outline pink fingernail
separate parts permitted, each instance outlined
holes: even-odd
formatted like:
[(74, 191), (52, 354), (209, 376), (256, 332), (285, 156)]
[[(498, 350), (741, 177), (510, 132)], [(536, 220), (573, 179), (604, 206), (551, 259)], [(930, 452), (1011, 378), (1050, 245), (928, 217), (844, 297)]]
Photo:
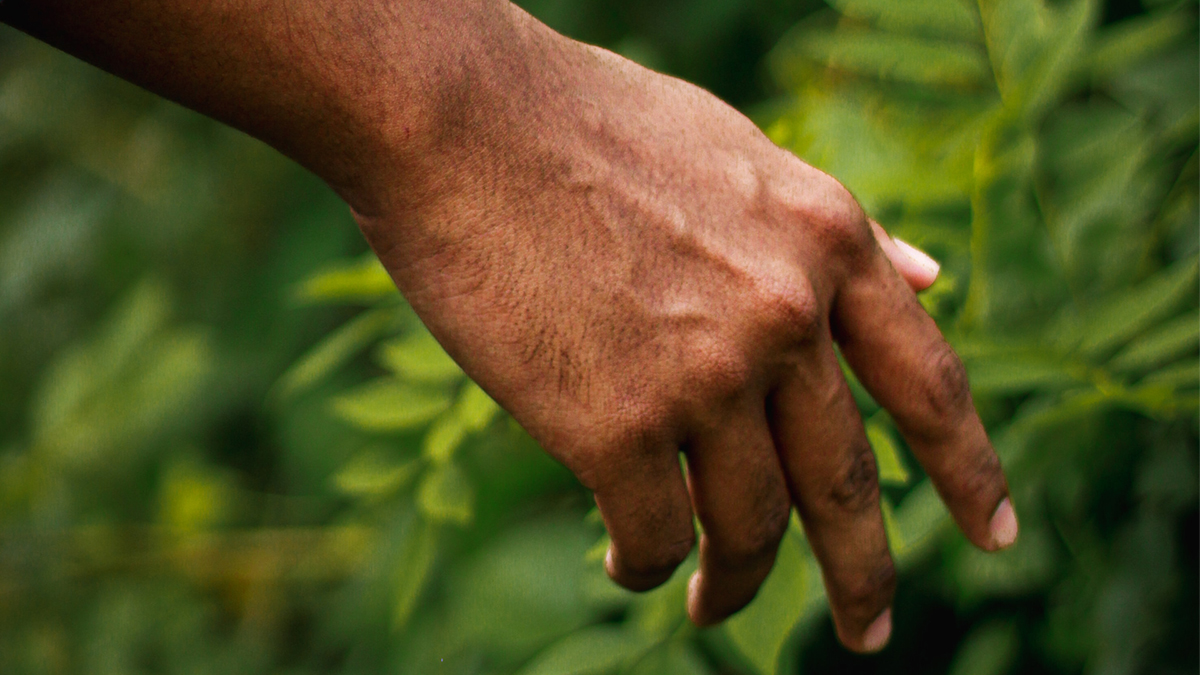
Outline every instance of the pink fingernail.
[(896, 245), (905, 253), (907, 257), (924, 270), (935, 276), (939, 273), (940, 265), (932, 258), (927, 254), (904, 241), (898, 238), (892, 238)]
[(989, 529), (994, 547), (999, 550), (1012, 545), (1016, 541), (1019, 529), (1017, 520), (1010, 499), (1005, 497), (996, 509), (989, 523)]
[(892, 628), (891, 607), (881, 613), (870, 625), (864, 633), (862, 646), (864, 651), (869, 652), (875, 652), (881, 650), (889, 641)]

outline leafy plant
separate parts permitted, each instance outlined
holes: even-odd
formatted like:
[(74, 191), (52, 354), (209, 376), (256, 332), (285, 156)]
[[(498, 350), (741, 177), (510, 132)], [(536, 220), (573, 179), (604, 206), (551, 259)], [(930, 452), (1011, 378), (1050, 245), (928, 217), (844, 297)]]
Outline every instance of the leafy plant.
[[(1163, 634), (1148, 617), (1162, 611), (1179, 570), (1164, 562), (1163, 576), (1127, 580), (1145, 591), (1118, 608), (1070, 588), (1129, 573), (1134, 552), (1106, 547), (1097, 526), (1134, 536), (1148, 526), (1161, 537), (1194, 498), (1198, 323), (1197, 316), (1195, 7), (1181, 2), (1097, 31), (1102, 6), (1085, 0), (1048, 4), (1031, 0), (1001, 2), (836, 0), (832, 12), (815, 16), (791, 32), (771, 56), (772, 73), (793, 92), (766, 124), (770, 137), (842, 180), (892, 232), (933, 252), (944, 262), (941, 279), (922, 299), (969, 366), (974, 393), (1010, 477), (1024, 532), (1016, 548), (991, 557), (967, 549), (889, 420), (860, 388), (855, 388), (881, 469), (889, 540), (902, 571), (913, 571), (934, 555), (963, 607), (1042, 592), (1068, 597), (1045, 619), (1044, 630), (1073, 635), (1045, 645), (1027, 644), (1010, 618), (982, 625), (963, 644), (954, 672), (1004, 672), (1028, 649), (1037, 659), (1104, 672), (1126, 672)], [(414, 497), (422, 518), (435, 523), (469, 523), (470, 489), (450, 458), (468, 433), (483, 432), (496, 409), (469, 415), (472, 387), (448, 394), (451, 367), (424, 332), (410, 321), (410, 331), (378, 352), (392, 373), (332, 400), (335, 412), (362, 430), (423, 429), (424, 475)], [(636, 599), (615, 592), (625, 620), (581, 627), (546, 646), (519, 673), (637, 672), (651, 655), (683, 673), (707, 669), (688, 652), (697, 639), (683, 624), (680, 572), (666, 588)], [(825, 611), (817, 566), (797, 523), (788, 534), (771, 575), (755, 603), (725, 624), (718, 641), (733, 648), (734, 660), (762, 674), (793, 669), (784, 655)], [(1090, 518), (1106, 463), (1121, 461), (1137, 475), (1143, 501), (1103, 527)], [(384, 285), (382, 269), (359, 263), (309, 280), (306, 291), (326, 299), (357, 299)], [(303, 374), (347, 339), (339, 332), (292, 371)], [(1148, 452), (1131, 446), (1130, 433), (1103, 433), (1117, 427), (1160, 438)], [(1111, 631), (1113, 611), (1139, 617), (1139, 630)], [(1167, 480), (1152, 467), (1168, 462), (1189, 480)], [(646, 613), (660, 617), (647, 628)]]
[[(783, 540), (774, 570), (753, 604), (718, 629), (696, 630), (683, 615), (689, 560), (664, 587), (637, 596), (607, 580), (600, 564), (607, 541), (587, 493), (534, 445), (439, 348), (370, 254), (323, 262), (350, 249), (356, 233), (333, 197), (248, 140), (148, 98), (38, 47), (0, 47), (0, 215), (0, 581), (0, 672), (275, 672), (761, 674), (811, 671), (1124, 673), (1195, 669), (1197, 473), (1200, 337), (1198, 300), (1197, 7), (1192, 1), (1156, 1), (1132, 18), (1109, 21), (1113, 5), (1085, 0), (832, 0), (785, 35), (767, 61), (781, 95), (751, 113), (774, 140), (844, 182), (887, 229), (937, 256), (943, 274), (921, 299), (968, 365), (975, 399), (1006, 467), (1023, 530), (1016, 548), (996, 556), (975, 552), (961, 538), (889, 417), (851, 381), (880, 470), (885, 523), (901, 575), (893, 644), (870, 662), (848, 656), (832, 641), (820, 575), (797, 521)], [(636, 35), (612, 45), (651, 63), (673, 63), (734, 17), (735, 3), (706, 2), (662, 49)], [(274, 250), (263, 244), (276, 220), (291, 229)], [(542, 8), (563, 21), (601, 13), (588, 13)], [(755, 5), (762, 16), (793, 15)]]

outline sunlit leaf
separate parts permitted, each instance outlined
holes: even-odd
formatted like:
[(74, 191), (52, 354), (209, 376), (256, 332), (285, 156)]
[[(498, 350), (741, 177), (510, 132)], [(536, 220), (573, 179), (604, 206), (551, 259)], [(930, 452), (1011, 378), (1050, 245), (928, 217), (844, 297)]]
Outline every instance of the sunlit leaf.
[(296, 297), (303, 302), (371, 302), (398, 295), (395, 285), (387, 271), (373, 254), (368, 254), (357, 260), (345, 262), (319, 273), (304, 281), (296, 291)]
[(455, 406), (455, 414), (463, 423), (466, 428), (472, 431), (479, 431), (485, 428), (495, 417), (500, 411), (499, 406), (476, 384), (470, 382), (463, 390)]
[(469, 524), (474, 517), (475, 496), (474, 489), (466, 475), (455, 464), (443, 464), (434, 467), (424, 476), (417, 490), (417, 504), (421, 511), (433, 522), (447, 522), (459, 525)]
[(399, 340), (390, 341), (381, 345), (378, 356), (382, 365), (400, 377), (413, 381), (434, 383), (453, 382), (463, 377), (462, 371), (429, 333), (424, 330), (419, 330)]
[(637, 630), (652, 641), (659, 641), (667, 637), (687, 621), (686, 608), (688, 589), (688, 583), (695, 566), (693, 561), (678, 568), (669, 581), (654, 590), (636, 597), (631, 605), (627, 626)]
[(396, 312), (389, 309), (379, 309), (365, 312), (329, 334), (286, 371), (277, 383), (274, 395), (285, 400), (309, 388), (344, 364), (357, 353), (396, 326)]
[(444, 464), (453, 458), (455, 452), (468, 434), (468, 430), (462, 419), (453, 413), (440, 416), (429, 429), (422, 441), (422, 452), (425, 457), (435, 464)]
[(774, 675), (777, 671), (781, 654), (789, 638), (805, 616), (816, 611), (823, 605), (824, 597), (819, 574), (812, 559), (804, 552), (797, 536), (789, 534), (781, 542), (772, 571), (751, 604), (724, 623), (725, 633), (743, 656), (763, 675)]
[(406, 485), (415, 477), (421, 465), (417, 459), (410, 459), (397, 461), (380, 448), (368, 448), (358, 453), (333, 476), (333, 481), (338, 490), (350, 496), (378, 498), (392, 494)]
[(878, 477), (881, 482), (898, 485), (906, 485), (909, 480), (909, 472), (905, 466), (898, 447), (890, 431), (878, 414), (866, 423), (865, 428), (868, 440), (874, 452), (878, 470)]
[(416, 387), (392, 378), (378, 378), (346, 393), (334, 397), (331, 402), (331, 408), (336, 415), (349, 423), (368, 431), (397, 431), (415, 428), (426, 424), (449, 407), (452, 398), (445, 392)]

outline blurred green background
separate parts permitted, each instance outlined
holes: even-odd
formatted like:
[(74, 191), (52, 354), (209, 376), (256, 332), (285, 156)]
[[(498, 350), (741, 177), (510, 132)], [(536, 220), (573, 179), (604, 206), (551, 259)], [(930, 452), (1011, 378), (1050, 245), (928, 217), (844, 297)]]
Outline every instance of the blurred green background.
[(721, 627), (698, 632), (683, 617), (685, 567), (661, 590), (633, 596), (607, 582), (598, 559), (606, 541), (587, 494), (458, 371), (420, 326), (366, 250), (345, 208), (322, 184), (260, 144), (5, 29), (0, 30), (0, 673), (432, 673), (479, 674), (1059, 673), (1196, 673), (1198, 668), (1198, 310), (1198, 6), (1190, 1), (984, 0), (527, 0), (526, 7), (553, 27), (705, 86), (751, 115), (774, 140), (845, 182), (881, 223), (943, 261), (942, 277), (922, 299), (967, 363), (978, 406), (1004, 460), (1023, 527), (1017, 547), (993, 557), (974, 552), (955, 530), (886, 414), (855, 388), (881, 470), (890, 540), (901, 570), (893, 644), (876, 657), (851, 656), (836, 645), (814, 563), (798, 525), (786, 536), (773, 574), (752, 606)]

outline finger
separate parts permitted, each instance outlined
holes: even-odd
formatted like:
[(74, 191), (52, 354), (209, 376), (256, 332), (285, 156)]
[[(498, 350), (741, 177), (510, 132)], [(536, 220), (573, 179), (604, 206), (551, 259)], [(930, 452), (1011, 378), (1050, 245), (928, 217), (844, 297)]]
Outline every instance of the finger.
[(638, 452), (620, 461), (608, 461), (598, 482), (595, 499), (612, 541), (605, 560), (606, 571), (615, 582), (631, 590), (642, 591), (656, 587), (668, 579), (693, 548), (695, 539), (692, 513), (676, 447), (672, 445), (649, 452)]
[(841, 372), (830, 338), (825, 334), (805, 350), (802, 361), (785, 378), (770, 400), (772, 425), (792, 495), (814, 553), (821, 566), (835, 626), (841, 643), (854, 651), (873, 652), (883, 648), (891, 634), (890, 608), (895, 586), (895, 574), (880, 510), (876, 465), (853, 398)]
[(976, 545), (987, 550), (1001, 549), (1015, 541), (1017, 526), (1003, 472), (974, 408), (963, 365), (905, 283), (882, 255), (866, 255), (865, 268), (845, 281), (835, 300), (832, 313), (836, 336), (844, 355), (864, 386), (891, 414), (963, 532)]
[(932, 285), (937, 278), (940, 268), (939, 264), (928, 255), (899, 238), (893, 238), (876, 222), (870, 221), (873, 233), (882, 250), (895, 268), (914, 291), (921, 291)]
[(695, 511), (703, 527), (700, 545), (699, 566), (689, 585), (688, 612), (693, 622), (701, 626), (717, 623), (748, 604), (772, 568), (779, 543), (787, 528), (791, 509), (791, 502), (761, 402), (739, 412), (699, 437), (687, 448), (688, 482)]

